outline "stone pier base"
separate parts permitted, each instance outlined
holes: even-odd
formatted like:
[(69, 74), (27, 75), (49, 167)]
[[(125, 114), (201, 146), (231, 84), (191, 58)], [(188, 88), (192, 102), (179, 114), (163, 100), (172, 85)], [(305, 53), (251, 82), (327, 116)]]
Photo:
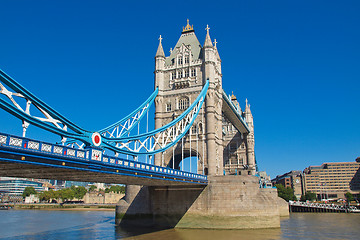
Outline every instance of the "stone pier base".
[(278, 198), (276, 189), (259, 189), (258, 178), (253, 176), (212, 176), (208, 177), (209, 183), (205, 188), (200, 186), (192, 187), (142, 187), (129, 206), (125, 207), (123, 203), (117, 207), (116, 212), (117, 223), (123, 226), (136, 226), (166, 228), (190, 228), (213, 229), (244, 229), (267, 228), (275, 228), (280, 227), (280, 215), (289, 215), (288, 206), (286, 202)]

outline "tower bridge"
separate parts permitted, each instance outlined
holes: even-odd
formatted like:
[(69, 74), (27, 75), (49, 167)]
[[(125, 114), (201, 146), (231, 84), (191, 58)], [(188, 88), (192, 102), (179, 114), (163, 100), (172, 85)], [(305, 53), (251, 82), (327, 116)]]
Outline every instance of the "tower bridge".
[[(216, 39), (213, 44), (210, 35), (210, 29), (207, 25), (205, 41), (202, 47), (196, 35), (194, 28), (188, 22), (174, 48), (170, 52), (166, 58), (161, 41), (166, 40), (160, 36), (158, 48), (155, 57), (155, 88), (159, 90), (155, 103), (155, 128), (160, 128), (180, 114), (197, 95), (206, 82), (210, 83), (206, 94), (205, 105), (200, 111), (192, 127), (192, 131), (186, 139), (177, 143), (173, 152), (169, 151), (154, 157), (157, 165), (166, 165), (174, 161), (178, 163), (184, 156), (199, 156), (198, 169), (204, 168), (205, 175), (223, 175), (231, 174), (254, 175), (256, 170), (254, 147), (254, 132), (253, 117), (249, 105), (246, 101), (245, 111), (242, 111), (239, 103), (234, 95), (228, 96), (222, 88), (222, 80), (221, 59), (217, 47)], [(192, 139), (199, 139), (199, 146), (193, 143)], [(184, 145), (185, 151), (180, 151)]]
[[(6, 126), (0, 126), (0, 175), (6, 176), (127, 184), (126, 195), (117, 205), (116, 217), (122, 225), (156, 225), (165, 227), (236, 228), (278, 227), (280, 223), (279, 210), (282, 206), (277, 197), (276, 190), (259, 188), (259, 179), (255, 176), (256, 172), (254, 130), (253, 117), (247, 100), (243, 112), (235, 95), (227, 95), (222, 88), (221, 60), (217, 48), (217, 42), (212, 43), (207, 25), (205, 41), (202, 47), (196, 36), (194, 28), (188, 22), (170, 55), (166, 58), (163, 48), (161, 35), (155, 58), (155, 84), (153, 94), (141, 105), (130, 114), (114, 124), (97, 131), (90, 131), (77, 125), (42, 101), (3, 71), (0, 70), (0, 107), (22, 121), (23, 136), (8, 135)], [(37, 139), (26, 138), (27, 129), (30, 124), (61, 137), (61, 144), (47, 143)], [(148, 130), (149, 108), (155, 104), (155, 130)], [(196, 167), (185, 171), (183, 164), (187, 157), (191, 161), (196, 158)], [(216, 220), (210, 224), (207, 220), (211, 216), (216, 216)], [(140, 134), (139, 129), (147, 129)], [(141, 123), (146, 127), (140, 128)]]

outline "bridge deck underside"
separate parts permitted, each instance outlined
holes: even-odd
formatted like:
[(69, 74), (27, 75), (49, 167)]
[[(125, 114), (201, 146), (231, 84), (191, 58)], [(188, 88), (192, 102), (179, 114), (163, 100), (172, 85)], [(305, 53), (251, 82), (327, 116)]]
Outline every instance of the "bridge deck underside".
[(137, 173), (133, 172), (127, 172), (123, 169), (106, 168), (106, 166), (99, 166), (93, 169), (94, 165), (87, 168), (83, 166), (79, 166), (75, 163), (59, 161), (55, 161), (51, 159), (32, 158), (28, 157), (24, 158), (20, 155), (14, 154), (4, 154), (3, 151), (0, 155), (0, 176), (5, 177), (36, 178), (34, 179), (50, 179), (85, 182), (96, 182), (114, 184), (127, 184), (134, 185), (157, 186), (185, 186), (200, 185), (200, 183), (189, 181), (185, 181), (169, 176), (155, 175), (152, 173), (147, 173), (141, 172)]
[(223, 98), (222, 111), (226, 117), (234, 126), (239, 132), (247, 134), (248, 132), (249, 134), (249, 130), (246, 125), (246, 124), (238, 113), (235, 111), (233, 106)]

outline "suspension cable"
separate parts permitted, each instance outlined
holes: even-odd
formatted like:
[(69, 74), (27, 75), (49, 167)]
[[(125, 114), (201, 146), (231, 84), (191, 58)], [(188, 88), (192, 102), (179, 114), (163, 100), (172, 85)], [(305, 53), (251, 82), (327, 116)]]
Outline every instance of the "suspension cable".
[(172, 167), (174, 170), (174, 166), (175, 162), (174, 164), (175, 159), (174, 154), (175, 144), (173, 147), (173, 156), (172, 160), (173, 160)]
[[(149, 119), (149, 111), (147, 111), (147, 116), (146, 123), (147, 121), (146, 128), (146, 132), (148, 132), (148, 129), (149, 125), (148, 127)], [(149, 156), (148, 154), (145, 158), (146, 163), (148, 163)], [(146, 142), (146, 146), (148, 149), (148, 142)]]
[(184, 147), (183, 149), (184, 145), (183, 147), (184, 142), (183, 138), (184, 140), (184, 136), (182, 139), (182, 171), (184, 171)]
[(163, 153), (162, 151), (161, 159), (162, 157), (162, 161), (161, 166), (164, 167), (164, 156), (165, 150)]
[(196, 127), (195, 131), (196, 129), (196, 156), (197, 154), (196, 158), (197, 156), (196, 169), (196, 173), (198, 173), (198, 167), (199, 157), (198, 144), (199, 136), (198, 131), (198, 127), (199, 126), (195, 125)]
[(205, 175), (204, 167), (205, 161), (205, 141), (204, 126), (204, 112), (205, 112), (203, 108), (202, 117), (202, 137), (203, 139), (202, 146), (203, 144), (202, 149), (203, 147), (202, 151), (203, 149), (202, 165), (202, 174)]
[(190, 164), (190, 172), (192, 172), (191, 162), (192, 164), (191, 157), (191, 146), (192, 140), (191, 142), (192, 138), (191, 136), (192, 134), (192, 128), (190, 128), (190, 133), (189, 131), (190, 137), (190, 155), (189, 153), (190, 157), (189, 159), (191, 160), (189, 160)]

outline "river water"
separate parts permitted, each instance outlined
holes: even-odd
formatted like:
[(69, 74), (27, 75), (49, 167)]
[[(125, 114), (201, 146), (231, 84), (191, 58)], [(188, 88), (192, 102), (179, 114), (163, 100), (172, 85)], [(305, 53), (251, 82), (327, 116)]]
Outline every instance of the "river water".
[(113, 211), (58, 211), (36, 210), (2, 210), (0, 213), (0, 239), (17, 240), (22, 240), (83, 239), (115, 239), (178, 240), (196, 239), (197, 240), (242, 240), (248, 239), (255, 240), (280, 239), (360, 239), (360, 214), (334, 213), (293, 213), (287, 218), (282, 218), (281, 223), (281, 229), (241, 230), (204, 230), (174, 229), (159, 231), (154, 231), (149, 233), (150, 229), (136, 229), (132, 231), (124, 230), (115, 226)]

